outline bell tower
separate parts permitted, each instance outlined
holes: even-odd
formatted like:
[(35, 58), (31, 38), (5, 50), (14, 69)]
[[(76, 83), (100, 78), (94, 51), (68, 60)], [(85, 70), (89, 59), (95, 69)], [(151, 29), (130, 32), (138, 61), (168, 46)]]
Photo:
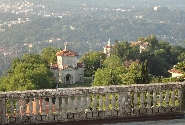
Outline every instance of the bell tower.
[(104, 52), (107, 56), (107, 57), (111, 55), (111, 51), (112, 47), (110, 42), (110, 38), (106, 46), (104, 47), (102, 48), (104, 48)]

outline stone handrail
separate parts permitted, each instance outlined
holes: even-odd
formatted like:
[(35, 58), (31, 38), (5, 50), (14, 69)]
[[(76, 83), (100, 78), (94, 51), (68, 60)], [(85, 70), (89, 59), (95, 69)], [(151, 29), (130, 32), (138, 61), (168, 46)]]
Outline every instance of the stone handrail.
[(115, 118), (131, 117), (166, 114), (175, 113), (184, 113), (185, 103), (185, 83), (183, 82), (181, 83), (168, 83), (145, 84), (121, 86), (107, 86), (83, 88), (59, 89), (38, 90), (26, 91), (4, 92), (0, 93), (0, 124), (33, 124), (44, 123), (65, 122), (69, 121), (90, 120), (98, 119)]

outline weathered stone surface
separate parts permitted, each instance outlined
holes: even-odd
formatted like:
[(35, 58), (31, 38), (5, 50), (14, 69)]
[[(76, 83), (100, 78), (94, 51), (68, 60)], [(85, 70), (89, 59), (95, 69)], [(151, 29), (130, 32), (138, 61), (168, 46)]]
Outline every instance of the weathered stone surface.
[(124, 86), (110, 86), (90, 87), (62, 89), (31, 90), (27, 91), (5, 92), (0, 93), (0, 124), (4, 124), (5, 122), (12, 123), (20, 124), (39, 123), (48, 123), (68, 121), (88, 120), (109, 118), (116, 117), (126, 117), (146, 115), (153, 115), (175, 113), (183, 113), (185, 110), (185, 82), (178, 83), (171, 83), (141, 84), (126, 85)]

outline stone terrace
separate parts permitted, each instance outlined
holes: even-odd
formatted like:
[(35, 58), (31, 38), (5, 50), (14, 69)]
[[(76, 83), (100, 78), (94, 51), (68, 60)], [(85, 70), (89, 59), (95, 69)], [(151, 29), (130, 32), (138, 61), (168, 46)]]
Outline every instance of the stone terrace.
[(68, 124), (76, 121), (81, 122), (85, 121), (89, 122), (100, 120), (108, 121), (118, 119), (139, 119), (143, 117), (150, 117), (154, 118), (167, 116), (171, 115), (176, 116), (183, 115), (185, 107), (185, 83), (183, 82), (181, 83), (166, 83), (158, 84), (160, 83), (152, 84), (145, 84), (122, 86), (105, 86), (97, 87), (65, 89), (58, 89), (38, 90), (26, 91), (4, 92), (0, 93), (0, 124), (38, 124), (45, 123), (43, 124), (56, 123), (63, 123)]

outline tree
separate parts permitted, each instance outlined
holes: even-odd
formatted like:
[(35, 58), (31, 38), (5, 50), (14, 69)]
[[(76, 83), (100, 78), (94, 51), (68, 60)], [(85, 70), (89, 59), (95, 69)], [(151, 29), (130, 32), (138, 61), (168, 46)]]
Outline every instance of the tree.
[(43, 57), (46, 61), (47, 59), (48, 64), (53, 63), (55, 63), (57, 60), (57, 56), (56, 55), (57, 51), (61, 50), (58, 48), (50, 47), (46, 47), (48, 48), (44, 48), (41, 53), (42, 59)]
[(138, 38), (138, 41), (147, 42), (149, 42), (149, 46), (153, 49), (157, 47), (158, 46), (158, 42), (159, 42), (156, 37), (157, 36), (152, 35), (148, 35), (148, 37), (142, 38)]
[(99, 69), (95, 72), (95, 76), (94, 80), (92, 84), (92, 86), (102, 86), (117, 85), (125, 84), (127, 83), (123, 83), (122, 78), (126, 72), (125, 67), (121, 66), (116, 67), (115, 69), (107, 68)]
[(48, 66), (45, 62), (45, 60), (38, 55), (29, 54), (25, 54), (22, 59), (17, 59), (13, 60), (13, 64), (11, 68), (9, 70), (7, 75), (0, 78), (0, 82), (1, 82), (0, 86), (0, 90), (3, 91), (23, 90), (41, 89), (52, 88), (53, 86), (53, 75)]
[(115, 69), (117, 67), (121, 66), (123, 61), (122, 60), (121, 58), (115, 55), (113, 55), (108, 57), (104, 60), (103, 65), (103, 67), (106, 68)]
[(134, 60), (138, 58), (139, 56), (139, 48), (135, 46), (131, 46), (131, 44), (127, 42), (115, 42), (115, 44), (112, 49), (112, 55), (115, 55), (123, 59), (123, 60), (130, 59)]
[(79, 63), (80, 62), (85, 64), (85, 68), (84, 75), (87, 77), (94, 75), (95, 71), (97, 71), (98, 68), (102, 68), (102, 66), (103, 62), (106, 57), (106, 56), (103, 52), (99, 51), (101, 52), (91, 52), (87, 53), (79, 59)]
[(126, 76), (122, 78), (122, 81), (126, 82), (126, 84), (136, 84), (141, 82), (140, 77), (141, 79), (141, 65), (139, 61), (131, 61), (131, 64), (126, 67), (127, 71), (128, 72), (124, 75)]
[(23, 58), (20, 60), (22, 62), (34, 64), (46, 64), (47, 66), (47, 64), (46, 60), (41, 57), (40, 55), (36, 54), (25, 54), (21, 57)]
[[(149, 80), (149, 76), (146, 63), (147, 63), (145, 60), (145, 62), (141, 64), (138, 60), (134, 61), (127, 61), (123, 63), (125, 65), (116, 65), (116, 62), (114, 66), (110, 65), (105, 65), (107, 66), (102, 69), (98, 69), (95, 73), (95, 76), (94, 81), (92, 85), (95, 86), (99, 86), (116, 85), (120, 85), (137, 84), (146, 84), (150, 82)], [(109, 59), (111, 59), (110, 57)]]
[(142, 63), (141, 74), (141, 79), (140, 83), (145, 84), (151, 83), (150, 82), (150, 80), (147, 66), (147, 59), (146, 61)]

